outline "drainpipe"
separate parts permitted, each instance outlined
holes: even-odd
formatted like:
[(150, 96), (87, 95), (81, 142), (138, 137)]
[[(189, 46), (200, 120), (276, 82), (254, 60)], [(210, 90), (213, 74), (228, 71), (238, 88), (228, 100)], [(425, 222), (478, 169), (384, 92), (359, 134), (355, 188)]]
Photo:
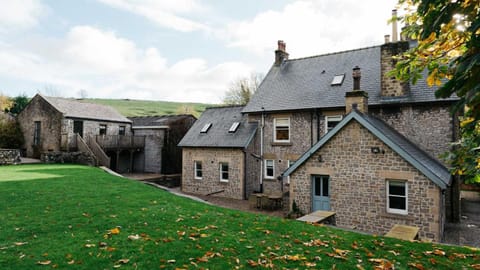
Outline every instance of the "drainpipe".
[(243, 182), (243, 197), (246, 201), (248, 199), (247, 196), (247, 162), (247, 151), (245, 147), (243, 150), (244, 158), (243, 175), (244, 173)]
[(319, 133), (320, 133), (320, 116), (319, 111), (317, 108), (315, 109), (317, 124), (317, 142), (319, 141), (320, 137), (321, 137)]
[(264, 151), (263, 150), (263, 145), (264, 137), (263, 139), (264, 133), (265, 115), (265, 111), (263, 107), (262, 108), (261, 126), (260, 131), (260, 175), (259, 173), (260, 179), (260, 193), (263, 193), (263, 159), (264, 161), (263, 155)]
[(313, 145), (313, 111), (310, 111), (311, 120), (310, 123), (311, 124), (310, 127), (311, 135), (310, 133), (311, 139), (311, 148)]

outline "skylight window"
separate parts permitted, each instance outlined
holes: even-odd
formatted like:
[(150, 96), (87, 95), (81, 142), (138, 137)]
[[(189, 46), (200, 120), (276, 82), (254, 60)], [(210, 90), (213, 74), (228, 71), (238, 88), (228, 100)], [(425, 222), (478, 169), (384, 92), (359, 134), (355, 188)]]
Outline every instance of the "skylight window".
[(235, 133), (239, 126), (240, 122), (234, 122), (230, 128), (228, 132), (231, 133)]
[(212, 123), (208, 123), (204, 125), (200, 132), (201, 133), (207, 133), (210, 128), (212, 125)]
[(331, 83), (332, 86), (342, 85), (345, 75), (346, 74), (341, 74), (339, 75), (335, 75)]

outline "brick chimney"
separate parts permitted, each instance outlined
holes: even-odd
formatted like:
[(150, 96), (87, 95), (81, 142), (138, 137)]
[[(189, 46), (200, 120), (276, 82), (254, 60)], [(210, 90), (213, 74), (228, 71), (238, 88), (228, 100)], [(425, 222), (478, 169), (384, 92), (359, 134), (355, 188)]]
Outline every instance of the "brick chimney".
[(286, 43), (282, 40), (278, 40), (278, 48), (275, 52), (275, 66), (280, 66), (280, 65), (283, 61), (288, 59), (289, 54), (286, 51)]
[(368, 93), (362, 90), (360, 85), (361, 77), (361, 71), (359, 67), (355, 66), (352, 73), (353, 81), (353, 90), (345, 94), (345, 102), (346, 114), (350, 113), (354, 109), (359, 111), (363, 113), (368, 113)]

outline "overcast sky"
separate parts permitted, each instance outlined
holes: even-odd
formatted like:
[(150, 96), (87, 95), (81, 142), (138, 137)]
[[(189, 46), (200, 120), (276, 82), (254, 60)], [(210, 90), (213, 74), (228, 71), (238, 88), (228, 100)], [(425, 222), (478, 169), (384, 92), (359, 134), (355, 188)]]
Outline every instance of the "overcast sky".
[(397, 0), (312, 0), (298, 1), (276, 0), (120, 0), (0, 0), (0, 93), (11, 96), (23, 94), (31, 96), (38, 92), (66, 97), (80, 97), (81, 90), (88, 98), (120, 98), (219, 103), (231, 82), (254, 72), (266, 74), (273, 62), (278, 39), (284, 40), (291, 59), (382, 44), (384, 34), (391, 34), (391, 26), (386, 23)]

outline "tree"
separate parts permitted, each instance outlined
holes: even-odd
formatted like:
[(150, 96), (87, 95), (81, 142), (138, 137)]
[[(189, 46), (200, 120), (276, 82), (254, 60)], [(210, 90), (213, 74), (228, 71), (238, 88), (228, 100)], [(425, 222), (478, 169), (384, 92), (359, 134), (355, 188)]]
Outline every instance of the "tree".
[(238, 79), (231, 83), (231, 85), (224, 98), (223, 99), (223, 103), (227, 105), (244, 105), (248, 103), (251, 97), (255, 92), (263, 79), (263, 75), (256, 73), (251, 73), (250, 77), (246, 77)]
[(12, 114), (16, 115), (22, 111), (28, 104), (29, 103), (29, 99), (26, 95), (22, 94), (11, 99), (13, 103), (13, 104), (9, 110), (7, 111), (10, 112)]
[(0, 94), (0, 112), (8, 112), (8, 110), (12, 107), (13, 103), (13, 101), (7, 96), (6, 96), (1, 93)]
[(4, 119), (0, 119), (0, 148), (14, 149), (21, 148), (24, 142), (24, 138), (20, 126), (18, 122), (14, 120)]
[(455, 94), (459, 99), (455, 107), (456, 112), (465, 108), (465, 115), (461, 123), (461, 138), (447, 158), (448, 162), (452, 165), (452, 173), (459, 175), (463, 175), (466, 182), (473, 182), (480, 183), (480, 51), (480, 2), (475, 0), (399, 0), (399, 5), (405, 8), (406, 15), (392, 20), (398, 19), (406, 25), (403, 34), (410, 38), (418, 40), (418, 45), (399, 56), (395, 71), (397, 78), (414, 83), (421, 78), (424, 70), (429, 71), (426, 80), (429, 86), (439, 86), (435, 95), (439, 98), (447, 98)]

